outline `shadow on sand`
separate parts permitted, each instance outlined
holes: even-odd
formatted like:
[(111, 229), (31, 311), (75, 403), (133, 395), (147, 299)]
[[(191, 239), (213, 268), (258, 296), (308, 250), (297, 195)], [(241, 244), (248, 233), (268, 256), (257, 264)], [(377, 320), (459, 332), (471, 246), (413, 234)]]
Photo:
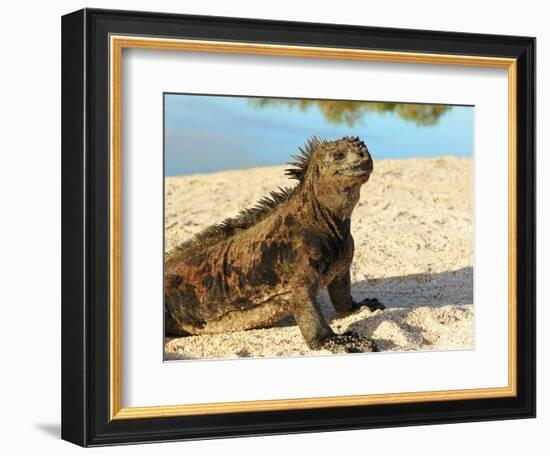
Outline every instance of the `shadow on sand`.
[[(456, 307), (473, 304), (473, 267), (466, 267), (458, 270), (435, 273), (413, 274), (404, 276), (361, 281), (352, 285), (352, 294), (357, 301), (370, 297), (375, 297), (386, 306), (385, 310), (374, 314), (351, 324), (347, 329), (370, 338), (382, 322), (389, 321), (398, 326), (401, 333), (409, 339), (413, 340), (415, 345), (427, 347), (432, 343), (424, 337), (424, 331), (422, 327), (407, 322), (409, 315), (419, 307), (440, 308), (451, 305)], [(335, 319), (336, 315), (326, 295), (322, 305), (323, 311), (331, 322)], [(377, 343), (381, 351), (391, 350), (397, 347), (392, 340), (377, 339)], [(456, 316), (450, 315), (445, 317), (451, 320)], [(455, 310), (460, 313), (460, 308)]]
[[(368, 298), (376, 298), (389, 309), (396, 308), (408, 308), (412, 309), (420, 306), (441, 307), (448, 305), (464, 305), (473, 303), (473, 267), (466, 267), (458, 270), (435, 273), (424, 273), (384, 278), (365, 280), (353, 283), (351, 293), (356, 302)], [(338, 317), (331, 303), (327, 293), (324, 289), (319, 296), (319, 300), (323, 314), (330, 323)], [(279, 322), (276, 326), (287, 326), (295, 324), (294, 319), (290, 317)]]

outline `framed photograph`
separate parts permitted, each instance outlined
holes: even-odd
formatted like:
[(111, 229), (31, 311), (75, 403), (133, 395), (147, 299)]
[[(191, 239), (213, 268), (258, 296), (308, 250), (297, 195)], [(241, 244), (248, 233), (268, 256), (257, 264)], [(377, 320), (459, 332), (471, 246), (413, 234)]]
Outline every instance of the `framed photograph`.
[(62, 17), (62, 438), (82, 446), (535, 417), (535, 38), (152, 13), (84, 9)]

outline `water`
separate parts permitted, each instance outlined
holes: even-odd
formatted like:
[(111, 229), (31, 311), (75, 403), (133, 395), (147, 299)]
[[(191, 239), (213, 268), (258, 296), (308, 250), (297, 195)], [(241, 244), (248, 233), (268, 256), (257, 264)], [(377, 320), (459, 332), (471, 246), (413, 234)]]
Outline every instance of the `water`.
[[(470, 106), (453, 106), (443, 112), (432, 125), (418, 125), (418, 118), (406, 119), (395, 112), (369, 112), (361, 114), (351, 125), (342, 120), (327, 119), (318, 106), (313, 105), (304, 110), (299, 107), (267, 102), (266, 106), (258, 106), (258, 100), (245, 97), (229, 97), (171, 94), (165, 94), (165, 175), (169, 176), (284, 164), (290, 160), (290, 154), (295, 154), (308, 137), (315, 135), (327, 139), (337, 139), (343, 136), (358, 136), (367, 144), (374, 159), (446, 156), (473, 156), (473, 140), (474, 108)], [(377, 106), (383, 109), (387, 106)]]

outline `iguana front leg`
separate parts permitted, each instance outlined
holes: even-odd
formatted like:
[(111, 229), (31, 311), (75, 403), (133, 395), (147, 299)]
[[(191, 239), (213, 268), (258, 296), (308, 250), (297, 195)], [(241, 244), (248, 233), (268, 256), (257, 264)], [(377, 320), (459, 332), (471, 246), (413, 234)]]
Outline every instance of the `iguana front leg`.
[(316, 298), (316, 293), (308, 290), (297, 290), (292, 297), (294, 303), (292, 313), (309, 348), (314, 350), (321, 349), (326, 349), (336, 353), (340, 353), (373, 352), (378, 350), (375, 344), (372, 340), (362, 337), (352, 332), (347, 332), (343, 334), (335, 334), (330, 327), (323, 316)]
[(293, 304), (292, 314), (298, 324), (300, 330), (309, 348), (313, 349), (317, 349), (321, 348), (325, 340), (335, 335), (323, 316), (316, 298), (316, 290), (296, 289), (292, 295), (291, 300)]
[(359, 302), (354, 301), (351, 295), (351, 283), (349, 270), (343, 275), (335, 278), (327, 287), (332, 304), (340, 316), (345, 316), (354, 312), (364, 306), (368, 307), (372, 311), (379, 309), (383, 311), (386, 307), (375, 298), (367, 298)]

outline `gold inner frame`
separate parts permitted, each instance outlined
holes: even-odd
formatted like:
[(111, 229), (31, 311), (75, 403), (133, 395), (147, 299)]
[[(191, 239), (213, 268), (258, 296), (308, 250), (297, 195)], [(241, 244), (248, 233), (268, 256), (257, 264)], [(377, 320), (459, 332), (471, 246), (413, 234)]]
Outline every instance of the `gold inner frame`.
[[(517, 395), (517, 337), (516, 330), (517, 308), (517, 291), (516, 284), (517, 256), (516, 239), (517, 235), (516, 194), (517, 169), (516, 162), (517, 149), (516, 134), (517, 104), (517, 59), (461, 55), (452, 55), (364, 50), (214, 41), (174, 39), (111, 35), (110, 41), (110, 243), (110, 419), (128, 419), (284, 410), (417, 402), (511, 397)], [(122, 221), (121, 106), (122, 80), (121, 75), (122, 51), (126, 48), (279, 56), (326, 59), (355, 60), (499, 68), (507, 69), (508, 73), (508, 315), (508, 385), (504, 387), (418, 392), (304, 398), (140, 407), (122, 407), (121, 401), (122, 393), (122, 339), (121, 335), (122, 319), (122, 260), (121, 251)]]

